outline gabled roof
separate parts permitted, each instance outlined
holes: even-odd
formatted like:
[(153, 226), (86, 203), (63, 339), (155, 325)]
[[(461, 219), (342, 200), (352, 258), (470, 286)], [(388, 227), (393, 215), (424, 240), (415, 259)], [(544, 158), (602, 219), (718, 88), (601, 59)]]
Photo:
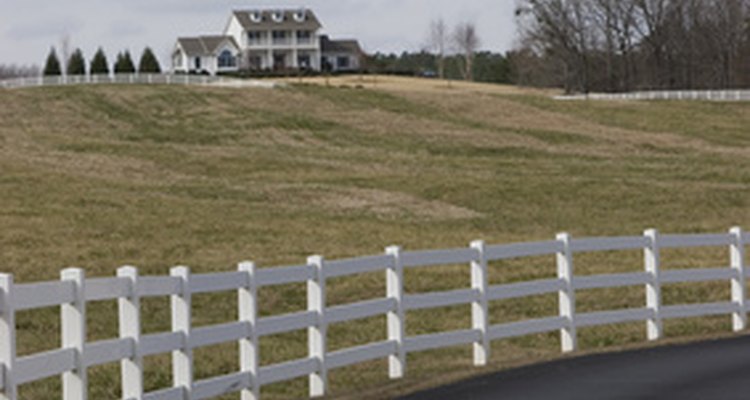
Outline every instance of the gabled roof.
[[(316, 30), (321, 28), (321, 24), (312, 10), (306, 9), (285, 9), (281, 10), (271, 9), (258, 9), (256, 10), (239, 10), (233, 11), (233, 15), (239, 22), (245, 30), (257, 30), (278, 29), (282, 30), (289, 29), (295, 29)], [(277, 12), (282, 17), (279, 22), (273, 17)], [(304, 17), (298, 20), (298, 16)]]
[(342, 53), (361, 54), (362, 52), (361, 48), (357, 40), (332, 40), (326, 35), (322, 35), (320, 39), (321, 41), (321, 51), (324, 53)]
[(215, 55), (218, 51), (223, 43), (228, 41), (236, 50), (240, 49), (233, 37), (229, 36), (201, 36), (199, 37), (194, 37), (178, 38), (178, 44), (188, 56), (194, 56)]

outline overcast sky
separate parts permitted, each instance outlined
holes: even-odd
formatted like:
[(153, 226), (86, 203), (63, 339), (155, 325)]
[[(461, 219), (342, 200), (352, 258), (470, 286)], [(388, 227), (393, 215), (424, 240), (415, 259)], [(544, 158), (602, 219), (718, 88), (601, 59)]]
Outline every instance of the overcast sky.
[(323, 24), (325, 32), (336, 38), (358, 38), (366, 51), (400, 52), (404, 50), (418, 50), (425, 46), (430, 21), (441, 16), (452, 26), (461, 21), (471, 21), (477, 25), (484, 50), (507, 51), (513, 44), (515, 32), (513, 17), (514, 0), (287, 0), (281, 1), (259, 0), (238, 1), (234, 0), (0, 0), (0, 64), (42, 64), (51, 46), (59, 47), (63, 37), (69, 36), (72, 48), (81, 47), (88, 60), (98, 46), (103, 46), (111, 62), (118, 50), (128, 49), (137, 56), (145, 45), (151, 46), (162, 60), (166, 61), (177, 36), (222, 33), (232, 9), (247, 9), (255, 7), (308, 7), (314, 10)]

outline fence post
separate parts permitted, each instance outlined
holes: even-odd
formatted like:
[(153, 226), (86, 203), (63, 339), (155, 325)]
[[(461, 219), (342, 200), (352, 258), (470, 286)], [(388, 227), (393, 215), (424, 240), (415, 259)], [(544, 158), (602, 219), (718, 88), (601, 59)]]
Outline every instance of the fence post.
[(488, 278), (487, 263), (485, 253), (485, 241), (476, 241), (471, 243), (471, 247), (477, 251), (477, 259), (471, 262), (471, 274), (472, 288), (479, 291), (479, 299), (472, 303), (472, 328), (481, 332), (481, 337), (480, 341), (473, 344), (474, 362), (474, 366), (486, 366), (490, 357), (491, 349), (488, 336), (488, 331), (489, 321), (487, 296)]
[(661, 307), (662, 303), (660, 281), (661, 276), (660, 269), (659, 233), (654, 229), (646, 230), (644, 234), (649, 241), (645, 249), (644, 255), (645, 259), (645, 270), (650, 276), (650, 281), (646, 285), (647, 308), (653, 311), (653, 318), (647, 319), (647, 339), (653, 341), (662, 338), (663, 334), (663, 329), (661, 315)]
[(170, 275), (181, 279), (182, 284), (180, 293), (175, 295), (170, 295), (172, 327), (172, 332), (181, 332), (183, 336), (183, 345), (181, 349), (172, 351), (173, 387), (183, 387), (184, 399), (190, 400), (192, 396), (193, 368), (193, 352), (189, 345), (190, 340), (191, 320), (191, 303), (190, 280), (190, 271), (188, 267), (179, 266), (181, 267), (175, 267), (170, 270)]
[(131, 291), (128, 297), (118, 298), (119, 330), (120, 339), (131, 339), (133, 344), (133, 357), (121, 360), (121, 374), (122, 396), (125, 399), (133, 399), (138, 400), (142, 399), (143, 393), (143, 358), (140, 354), (141, 323), (140, 306), (140, 299), (138, 291), (138, 270), (134, 267), (128, 266), (117, 269), (117, 277), (129, 279)]
[(4, 388), (0, 396), (0, 400), (17, 400), (17, 391), (14, 376), (14, 366), (16, 358), (16, 338), (15, 309), (13, 295), (14, 291), (13, 284), (13, 275), (7, 274), (0, 274), (0, 287), (3, 295), (2, 308), (0, 311), (0, 361), (5, 365), (3, 373)]
[(310, 256), (306, 263), (314, 268), (313, 278), (307, 281), (307, 296), (308, 310), (317, 313), (317, 321), (315, 325), (308, 328), (309, 357), (319, 361), (318, 370), (309, 375), (309, 389), (311, 397), (317, 397), (324, 396), (327, 390), (327, 373), (326, 358), (327, 346), (326, 342), (327, 332), (327, 324), (325, 318), (326, 296), (326, 281), (324, 273), (324, 259), (320, 256)]
[(564, 285), (563, 289), (558, 292), (560, 316), (567, 319), (566, 326), (561, 329), (561, 346), (563, 352), (572, 352), (577, 350), (577, 333), (575, 321), (575, 289), (573, 284), (574, 274), (572, 255), (570, 247), (570, 235), (567, 233), (559, 233), (556, 238), (563, 246), (563, 250), (557, 253), (557, 262), (558, 278), (562, 280)]
[(743, 237), (743, 230), (739, 227), (735, 227), (730, 230), (730, 234), (734, 237), (730, 250), (730, 257), (731, 267), (735, 270), (736, 274), (731, 283), (732, 301), (739, 307), (738, 311), (733, 314), (733, 328), (735, 332), (744, 331), (747, 326), (746, 287), (745, 254), (745, 245)]
[(251, 388), (242, 390), (241, 395), (241, 400), (260, 400), (260, 390), (258, 369), (259, 363), (259, 353), (257, 329), (257, 287), (255, 281), (255, 264), (251, 262), (244, 262), (239, 264), (238, 270), (247, 274), (247, 285), (238, 290), (239, 314), (239, 320), (247, 323), (249, 329), (248, 336), (239, 340), (240, 362), (240, 368), (242, 372), (248, 372), (251, 376), (250, 380)]
[(393, 265), (386, 270), (386, 275), (387, 297), (395, 300), (395, 309), (387, 313), (387, 320), (388, 340), (396, 342), (396, 353), (389, 356), (389, 378), (394, 379), (403, 378), (406, 371), (406, 355), (404, 347), (405, 329), (405, 323), (403, 303), (404, 290), (403, 289), (403, 266), (401, 260), (401, 248), (398, 246), (391, 246), (386, 249), (386, 254), (393, 256)]
[(82, 269), (74, 268), (69, 268), (61, 271), (61, 280), (74, 283), (74, 298), (73, 302), (61, 305), (61, 325), (62, 347), (75, 350), (74, 370), (62, 373), (63, 395), (63, 400), (87, 400), (87, 373), (83, 358), (83, 353), (86, 339), (85, 273)]

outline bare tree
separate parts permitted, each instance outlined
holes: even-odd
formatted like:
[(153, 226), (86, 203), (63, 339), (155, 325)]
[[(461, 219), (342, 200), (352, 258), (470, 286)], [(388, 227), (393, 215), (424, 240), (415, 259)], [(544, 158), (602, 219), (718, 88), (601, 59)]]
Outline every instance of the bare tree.
[(67, 62), (71, 55), (71, 39), (69, 34), (65, 33), (61, 39), (60, 45), (61, 55), (63, 62), (61, 63), (62, 69), (62, 74), (66, 76), (68, 72), (67, 69)]
[(611, 90), (630, 90), (632, 86), (632, 81), (637, 73), (633, 59), (635, 48), (635, 36), (636, 20), (634, 16), (635, 0), (594, 0), (591, 6), (591, 10), (596, 28), (600, 35), (599, 41), (603, 41), (606, 60), (606, 79)]
[(712, 47), (716, 52), (717, 65), (718, 85), (725, 88), (730, 86), (734, 78), (735, 61), (740, 58), (740, 53), (745, 35), (750, 35), (750, 24), (747, 19), (750, 12), (750, 2), (741, 0), (710, 0), (709, 9), (713, 11), (707, 35), (712, 43)]
[(471, 22), (464, 22), (457, 25), (453, 34), (453, 42), (456, 47), (456, 49), (463, 57), (463, 74), (466, 81), (473, 81), (473, 62), (474, 56), (480, 45), (480, 39), (476, 30), (476, 26)]
[(431, 22), (428, 42), (428, 46), (437, 56), (437, 65), (438, 75), (440, 79), (445, 79), (445, 58), (448, 42), (448, 28), (443, 18), (441, 17)]
[(562, 86), (568, 91), (584, 91), (595, 90), (618, 91), (639, 88), (664, 89), (723, 88), (750, 85), (750, 31), (750, 0), (518, 0), (517, 17), (520, 36), (520, 46), (514, 54), (516, 61), (539, 70), (534, 73), (517, 71), (515, 75), (539, 82), (554, 82), (554, 86)]
[(582, 0), (526, 0), (521, 2), (516, 14), (527, 41), (537, 44), (537, 53), (541, 56), (547, 56), (561, 67), (563, 85), (567, 91), (580, 91), (589, 92), (591, 85), (590, 69), (591, 61), (591, 55), (589, 51), (595, 45), (592, 16), (588, 13), (587, 3)]
[(10, 65), (0, 64), (0, 80), (4, 79), (8, 79), (26, 77), (35, 77), (40, 76), (41, 72), (39, 66), (33, 65), (21, 65), (21, 66), (13, 64)]

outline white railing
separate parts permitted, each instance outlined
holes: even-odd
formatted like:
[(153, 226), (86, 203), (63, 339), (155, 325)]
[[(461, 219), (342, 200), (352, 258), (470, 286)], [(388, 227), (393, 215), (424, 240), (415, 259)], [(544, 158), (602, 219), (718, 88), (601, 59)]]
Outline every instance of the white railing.
[(272, 88), (279, 85), (269, 81), (238, 79), (219, 76), (181, 74), (115, 74), (113, 75), (80, 75), (27, 77), (0, 81), (0, 88), (11, 89), (48, 86), (59, 86), (105, 84), (135, 84), (158, 85), (186, 85), (209, 86), (250, 87)]
[[(80, 269), (64, 269), (58, 282), (15, 284), (11, 274), (0, 274), (0, 356), (2, 399), (16, 400), (17, 386), (61, 374), (64, 400), (87, 399), (87, 368), (106, 363), (121, 362), (123, 399), (205, 399), (239, 391), (243, 400), (259, 398), (261, 386), (308, 375), (311, 396), (326, 395), (328, 371), (364, 361), (388, 358), (390, 378), (402, 378), (406, 372), (407, 353), (459, 345), (473, 345), (474, 365), (483, 366), (490, 360), (490, 341), (560, 330), (562, 352), (577, 350), (577, 328), (640, 321), (646, 322), (648, 340), (661, 339), (663, 319), (729, 314), (736, 332), (747, 328), (745, 246), (750, 243), (750, 235), (736, 227), (726, 234), (662, 235), (651, 229), (642, 236), (578, 239), (562, 233), (553, 241), (489, 246), (478, 240), (465, 249), (407, 252), (398, 247), (389, 247), (385, 254), (330, 262), (319, 256), (310, 257), (303, 266), (259, 269), (251, 262), (240, 263), (237, 272), (194, 274), (186, 267), (173, 267), (169, 276), (140, 276), (135, 267), (122, 267), (113, 278), (86, 278)], [(61, 305), (62, 344), (58, 350), (16, 357), (16, 311)], [(437, 293), (405, 294), (403, 270), (452, 264), (468, 264), (472, 282), (464, 289)], [(384, 270), (386, 277), (386, 293), (381, 297), (358, 303), (328, 307), (326, 301), (327, 279)], [(495, 325), (489, 323), (489, 301), (558, 293), (560, 313), (548, 317)], [(557, 278), (500, 285), (488, 284), (488, 262), (538, 256), (556, 256)], [(588, 276), (574, 276), (574, 254), (620, 250), (643, 250), (646, 264), (642, 272)], [(416, 336), (406, 336), (407, 311), (461, 305), (471, 305), (471, 326), (455, 331)], [(388, 340), (331, 352), (326, 348), (328, 325), (386, 314)], [(586, 313), (576, 313), (576, 290), (630, 286), (646, 286), (646, 297), (644, 307)], [(239, 320), (219, 325), (195, 328), (191, 324), (191, 296), (195, 294), (237, 290)], [(193, 349), (227, 342), (237, 342), (240, 350), (240, 372), (203, 380), (193, 380)], [(662, 305), (661, 290), (662, 284), (730, 280), (731, 298), (716, 304)], [(714, 269), (660, 270), (660, 249), (697, 247), (722, 246), (730, 251), (730, 265)], [(307, 282), (307, 311), (259, 318), (257, 290), (262, 287)], [(259, 343), (265, 336), (308, 328), (308, 358), (259, 367)], [(86, 342), (86, 302), (116, 299), (119, 304), (119, 338), (91, 343)], [(154, 334), (142, 334), (140, 299), (157, 296), (170, 296), (172, 331)], [(143, 357), (172, 352), (174, 387), (144, 394)]]
[(724, 101), (729, 102), (746, 101), (750, 101), (750, 90), (683, 90), (681, 91), (645, 91), (622, 93), (594, 93), (578, 95), (573, 95), (555, 96), (555, 100), (595, 100), (620, 101), (670, 100), (712, 101)]

